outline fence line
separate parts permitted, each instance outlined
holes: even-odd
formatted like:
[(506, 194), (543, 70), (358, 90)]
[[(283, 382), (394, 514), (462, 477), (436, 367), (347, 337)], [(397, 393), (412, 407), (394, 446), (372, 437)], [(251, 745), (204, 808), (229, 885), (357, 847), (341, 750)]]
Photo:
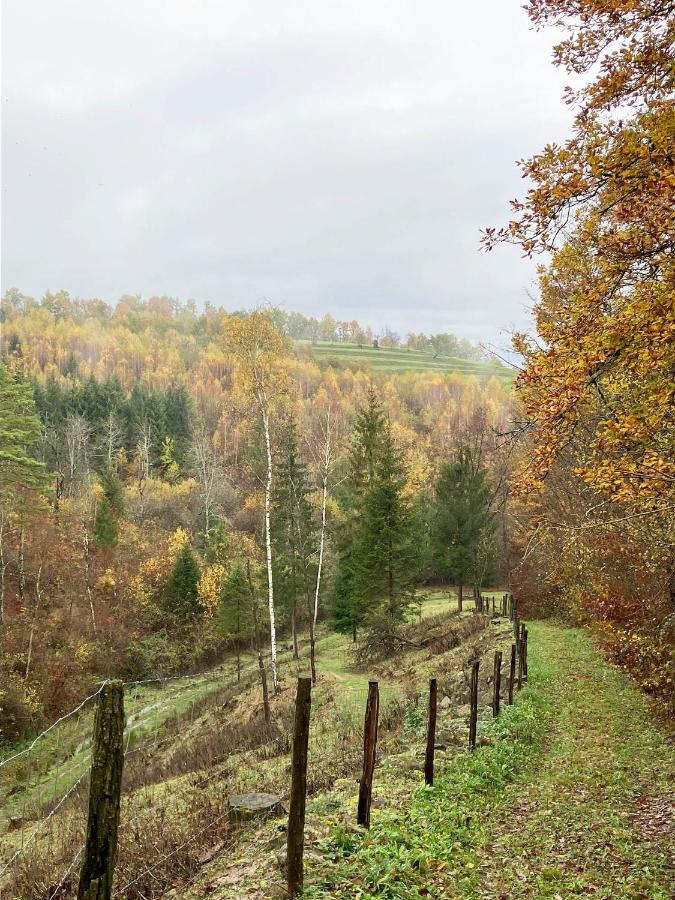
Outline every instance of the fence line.
[[(319, 729), (312, 729), (314, 738), (305, 754), (305, 791), (308, 787), (306, 776), (308, 764), (324, 766), (337, 758), (342, 765), (350, 762), (352, 733), (359, 730), (358, 722), (351, 723), (352, 714), (358, 711), (363, 716), (363, 700), (368, 697), (365, 725), (362, 718), (360, 727), (364, 728), (364, 745), (363, 749), (364, 777), (361, 784), (368, 796), (372, 789), (379, 714), (391, 703), (393, 715), (386, 726), (388, 734), (399, 728), (403, 700), (410, 703), (414, 700), (417, 707), (423, 691), (408, 692), (390, 691), (385, 687), (387, 698), (383, 705), (377, 683), (372, 681), (367, 687), (343, 687), (338, 681), (325, 697), (330, 703), (344, 699), (348, 705), (344, 707), (336, 706), (339, 715), (344, 711), (342, 718), (349, 727), (344, 735), (341, 729), (324, 727), (318, 721)], [(190, 675), (174, 676), (118, 683), (132, 695), (130, 715), (124, 717), (124, 741), (122, 753), (123, 759), (135, 752), (146, 749), (154, 741), (154, 748), (159, 746), (157, 740), (162, 726), (171, 715), (171, 709), (166, 718), (162, 719), (163, 714), (180, 693), (180, 689), (162, 697), (147, 710), (149, 716), (143, 717), (137, 708), (144, 702), (139, 696), (139, 687), (144, 684), (154, 684), (198, 679), (207, 675), (224, 677), (228, 686), (236, 687), (236, 670), (230, 673), (221, 667)], [(287, 752), (290, 745), (290, 724), (287, 707), (283, 703), (279, 710), (281, 714), (273, 726), (274, 732), (266, 739), (255, 731), (251, 735), (256, 742), (254, 746), (243, 744), (239, 750), (226, 746), (224, 752), (219, 752), (221, 745), (215, 744), (215, 754), (209, 746), (208, 766), (219, 765), (235, 753), (241, 765), (250, 754), (259, 754), (269, 747), (271, 751), (259, 758), (263, 760)], [(119, 897), (147, 876), (158, 882), (155, 872), (164, 863), (194, 843), (198, 838), (228, 817), (226, 811), (192, 834), (172, 850), (155, 860), (152, 864), (122, 886), (113, 890), (112, 897)], [(201, 763), (202, 757), (197, 754), (194, 759), (183, 756), (181, 751), (176, 762), (167, 757), (168, 762), (159, 761), (160, 769), (152, 768), (157, 764), (155, 759), (149, 757), (147, 763), (133, 769), (133, 780), (128, 789), (132, 794), (156, 783), (156, 775), (166, 765), (177, 765), (179, 770), (200, 771), (194, 768), (195, 759)], [(14, 863), (35, 841), (37, 837), (51, 822), (53, 818), (69, 797), (74, 794), (88, 773), (87, 768), (31, 833), (29, 837), (0, 870), (0, 877), (4, 875)], [(99, 696), (108, 682), (103, 682), (97, 691), (86, 698), (75, 708), (57, 720), (34, 739), (30, 746), (2, 762), (0, 767), (30, 752), (41, 739), (59, 725), (81, 711), (88, 702)], [(476, 747), (477, 708), (478, 695), (478, 661), (472, 668), (471, 689), (471, 714), (469, 726), (469, 749)], [(527, 630), (522, 622), (517, 621), (520, 640), (516, 646), (519, 666), (518, 688), (526, 676), (527, 656)], [(427, 728), (427, 764), (425, 774), (428, 783), (433, 783), (433, 759), (435, 728), (429, 720)], [(501, 652), (497, 651), (495, 655), (493, 695), (491, 705), (495, 716), (499, 714), (500, 686), (497, 677), (501, 675)], [(49, 900), (57, 896), (82, 855), (83, 847), (79, 848), (56, 887), (49, 896)], [(369, 822), (370, 796), (364, 797), (359, 802), (359, 821), (367, 826)], [(88, 766), (87, 758), (55, 776), (54, 787), (62, 779), (67, 777), (81, 765)], [(315, 742), (331, 732), (337, 738), (327, 747), (316, 747)], [(132, 734), (139, 729), (148, 736), (132, 749), (131, 742)], [(200, 778), (200, 788), (223, 775), (217, 771)], [(193, 855), (186, 856), (187, 869), (181, 860), (178, 869), (183, 869), (189, 874), (195, 866)], [(256, 674), (259, 665), (255, 662), (240, 670), (242, 674)], [(315, 772), (312, 785), (308, 785), (310, 791), (321, 790), (321, 775), (317, 783)], [(428, 712), (429, 718), (435, 705), (430, 695)], [(504, 597), (502, 609), (515, 605)], [(179, 714), (185, 718), (190, 711), (187, 705)], [(510, 693), (513, 689), (513, 675), (509, 680)], [(62, 838), (60, 859), (63, 859), (64, 844)], [(192, 700), (192, 710), (193, 714), (196, 700)], [(296, 864), (295, 871), (297, 880), (299, 870)], [(142, 864), (143, 860), (139, 858), (135, 862)], [(301, 869), (298, 877), (303, 878)], [(132, 862), (130, 875), (134, 867)], [(180, 840), (180, 833), (175, 837)], [(159, 844), (154, 849), (159, 851)], [(124, 822), (121, 828), (129, 823)], [(178, 714), (175, 708), (173, 714)]]
[(65, 721), (80, 711), (91, 700), (99, 695), (103, 687), (102, 683), (96, 691), (87, 697), (76, 707), (68, 713), (63, 715), (37, 736), (27, 748), (1, 761), (0, 762), (0, 768), (32, 751), (38, 742), (58, 725)]
[(75, 867), (79, 858), (82, 854), (84, 850), (84, 845), (82, 845), (76, 853), (67, 869), (54, 889), (50, 894), (48, 900), (54, 900), (61, 890), (64, 885), (66, 880)]
[(26, 849), (44, 828), (69, 796), (73, 793), (83, 780), (88, 773), (86, 771), (63, 796), (46, 817), (40, 821), (25, 843), (18, 849), (4, 866), (0, 870), (0, 878), (5, 874), (16, 859), (24, 853)]

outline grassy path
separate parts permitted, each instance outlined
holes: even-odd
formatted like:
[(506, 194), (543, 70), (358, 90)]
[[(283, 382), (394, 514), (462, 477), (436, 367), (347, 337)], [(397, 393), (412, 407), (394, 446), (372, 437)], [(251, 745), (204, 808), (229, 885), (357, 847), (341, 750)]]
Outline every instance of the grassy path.
[(505, 898), (548, 897), (558, 900), (579, 896), (664, 900), (674, 895), (672, 809), (675, 754), (671, 743), (652, 723), (646, 698), (601, 660), (588, 635), (578, 631), (535, 622), (531, 627), (530, 684), (499, 721), (486, 723), (482, 731), (488, 743), (473, 755), (460, 755), (447, 763), (433, 789), (418, 789), (410, 803), (399, 810), (379, 810), (368, 836), (338, 833), (323, 847), (325, 861), (309, 872), (306, 897), (416, 898), (422, 897)]

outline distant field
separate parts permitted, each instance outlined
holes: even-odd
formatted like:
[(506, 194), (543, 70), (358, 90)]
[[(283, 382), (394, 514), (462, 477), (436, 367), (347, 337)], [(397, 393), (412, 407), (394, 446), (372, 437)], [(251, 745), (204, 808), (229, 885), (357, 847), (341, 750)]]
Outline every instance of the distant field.
[(298, 341), (300, 345), (309, 349), (319, 363), (332, 363), (349, 368), (368, 369), (383, 372), (431, 371), (469, 375), (484, 379), (495, 376), (510, 385), (514, 373), (509, 368), (464, 359), (457, 357), (439, 355), (435, 357), (431, 352), (402, 349), (376, 348), (369, 346), (359, 347), (355, 344), (343, 343)]

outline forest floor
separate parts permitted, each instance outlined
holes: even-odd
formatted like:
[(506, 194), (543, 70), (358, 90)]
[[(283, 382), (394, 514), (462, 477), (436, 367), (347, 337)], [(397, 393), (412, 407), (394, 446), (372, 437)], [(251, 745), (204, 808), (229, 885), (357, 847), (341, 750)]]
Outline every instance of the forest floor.
[[(648, 701), (622, 674), (606, 665), (587, 633), (547, 623), (530, 624), (529, 684), (497, 720), (482, 720), (479, 732), (482, 745), (474, 754), (460, 753), (440, 759), (434, 788), (420, 786), (419, 766), (399, 765), (396, 756), (383, 758), (376, 769), (371, 830), (364, 832), (353, 825), (357, 786), (352, 778), (337, 781), (330, 793), (312, 798), (308, 805), (305, 898), (416, 898), (420, 897), (505, 898), (548, 897), (558, 900), (579, 896), (664, 900), (675, 894), (674, 786), (675, 758), (672, 733), (656, 722)], [(239, 852), (211, 862), (191, 891), (175, 891), (178, 897), (282, 897), (283, 819), (262, 825)]]

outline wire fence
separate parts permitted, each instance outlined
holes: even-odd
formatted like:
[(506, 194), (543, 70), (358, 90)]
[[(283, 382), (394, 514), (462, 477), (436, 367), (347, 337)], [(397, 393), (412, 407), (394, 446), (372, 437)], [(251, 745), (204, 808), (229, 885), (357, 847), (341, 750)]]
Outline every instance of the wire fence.
[[(273, 717), (268, 724), (263, 714), (257, 661), (242, 668), (239, 681), (235, 669), (220, 667), (186, 676), (149, 678), (125, 683), (124, 769), (114, 897), (136, 900), (160, 897), (175, 880), (188, 884), (198, 873), (210, 851), (222, 849), (236, 838), (228, 797), (268, 789), (285, 801), (289, 797), (297, 663), (287, 660), (281, 667), (285, 689), (273, 699)], [(66, 900), (75, 896), (84, 845), (94, 703), (102, 687), (38, 735), (27, 748), (1, 761), (7, 775), (14, 779), (14, 787), (4, 795), (0, 832), (0, 900)], [(345, 684), (338, 679), (321, 679), (313, 692), (307, 768), (307, 793), (312, 796), (329, 790), (338, 779), (355, 776), (363, 755), (364, 713), (368, 696), (367, 678), (350, 677)], [(380, 681), (380, 742), (387, 754), (395, 754), (423, 740), (426, 720), (425, 681), (420, 679)], [(466, 666), (441, 675), (441, 692), (464, 702), (468, 684)]]

